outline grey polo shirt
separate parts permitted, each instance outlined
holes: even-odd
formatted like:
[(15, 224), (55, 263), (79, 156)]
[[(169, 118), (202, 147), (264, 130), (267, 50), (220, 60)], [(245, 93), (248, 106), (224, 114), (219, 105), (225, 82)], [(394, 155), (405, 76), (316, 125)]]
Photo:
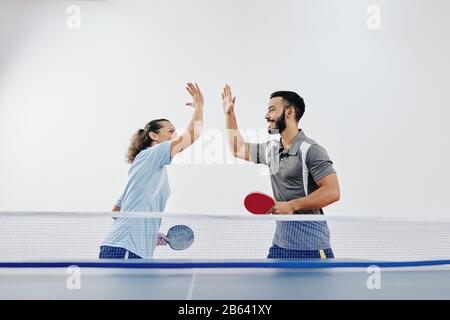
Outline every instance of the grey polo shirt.
[[(280, 140), (274, 140), (262, 143), (248, 143), (251, 162), (267, 165), (269, 169), (273, 194), (276, 201), (287, 201), (304, 197), (318, 189), (317, 181), (330, 174), (335, 173), (332, 163), (325, 149), (313, 140), (305, 136), (303, 130), (299, 130), (298, 134), (295, 138), (289, 149), (284, 149)], [(273, 243), (281, 248), (296, 250), (317, 250), (330, 248), (330, 231), (325, 221), (277, 221), (276, 231), (274, 236)], [(323, 209), (298, 212), (294, 214), (323, 214)], [(301, 149), (302, 145), (308, 147), (305, 161), (303, 161)], [(306, 163), (306, 170), (303, 169)]]

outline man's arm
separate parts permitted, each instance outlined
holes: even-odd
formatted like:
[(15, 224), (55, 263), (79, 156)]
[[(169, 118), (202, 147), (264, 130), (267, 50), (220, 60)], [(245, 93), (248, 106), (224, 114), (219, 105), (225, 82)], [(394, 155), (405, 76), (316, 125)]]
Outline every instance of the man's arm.
[(188, 83), (187, 89), (193, 99), (193, 103), (187, 103), (186, 105), (193, 107), (194, 111), (190, 122), (186, 130), (183, 134), (176, 138), (171, 141), (171, 157), (181, 152), (186, 149), (190, 146), (200, 137), (203, 125), (203, 107), (204, 103), (203, 96), (197, 84)]
[(318, 189), (305, 197), (296, 199), (286, 202), (277, 202), (274, 207), (270, 209), (268, 213), (279, 214), (292, 214), (298, 211), (307, 211), (321, 209), (335, 202), (339, 201), (340, 197), (340, 190), (337, 175), (333, 173), (317, 181)]
[(247, 144), (240, 133), (234, 111), (235, 102), (236, 98), (232, 96), (231, 87), (228, 85), (226, 85), (222, 93), (222, 100), (226, 123), (226, 134), (229, 147), (233, 156), (247, 161), (251, 161), (250, 158), (249, 149)]

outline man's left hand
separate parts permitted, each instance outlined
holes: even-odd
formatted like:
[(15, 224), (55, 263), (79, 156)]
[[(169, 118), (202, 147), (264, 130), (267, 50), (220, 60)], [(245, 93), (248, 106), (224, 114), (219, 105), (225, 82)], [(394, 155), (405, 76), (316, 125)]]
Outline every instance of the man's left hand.
[(266, 213), (268, 214), (293, 214), (295, 211), (291, 202), (276, 202), (274, 206)]

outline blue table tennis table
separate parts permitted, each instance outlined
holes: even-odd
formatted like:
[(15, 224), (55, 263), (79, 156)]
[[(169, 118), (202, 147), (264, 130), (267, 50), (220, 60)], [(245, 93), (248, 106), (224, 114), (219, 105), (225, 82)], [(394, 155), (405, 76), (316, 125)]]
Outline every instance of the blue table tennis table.
[[(188, 261), (183, 263), (162, 261), (121, 262), (113, 261), (103, 264), (97, 262), (29, 263), (0, 264), (0, 299), (122, 299), (205, 300), (272, 300), (285, 299), (290, 300), (313, 299), (450, 299), (450, 261), (435, 261), (406, 263), (333, 260), (278, 261), (271, 262), (265, 261), (251, 262), (206, 262)], [(67, 282), (67, 267), (71, 265), (77, 265), (80, 269), (80, 289), (68, 289)], [(380, 267), (380, 289), (368, 288), (367, 280), (370, 276), (367, 267), (374, 265)]]

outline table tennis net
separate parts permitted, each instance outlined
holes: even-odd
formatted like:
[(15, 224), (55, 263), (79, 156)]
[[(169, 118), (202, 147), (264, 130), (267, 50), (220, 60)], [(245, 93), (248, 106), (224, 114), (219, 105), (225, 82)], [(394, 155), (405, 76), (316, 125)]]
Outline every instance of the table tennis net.
[[(310, 248), (318, 246), (323, 237), (317, 237), (317, 232), (329, 231), (331, 247), (336, 258), (374, 260), (407, 261), (450, 259), (450, 221), (410, 221), (375, 218), (332, 217), (320, 216), (249, 216), (245, 215), (227, 216), (157, 213), (56, 213), (34, 212), (0, 212), (0, 262), (47, 262), (68, 260), (73, 261), (97, 261), (100, 247), (117, 221), (113, 217), (120, 219), (137, 219), (132, 222), (160, 221), (159, 233), (166, 233), (169, 228), (175, 225), (187, 225), (194, 231), (195, 240), (191, 247), (182, 251), (176, 251), (167, 246), (156, 246), (153, 252), (153, 259), (167, 259), (173, 261), (192, 259), (196, 260), (247, 261), (266, 258), (273, 243), (277, 226), (283, 230), (282, 239), (288, 244), (306, 245)], [(148, 240), (157, 235), (148, 233)], [(133, 235), (136, 241), (140, 241), (138, 235)]]

